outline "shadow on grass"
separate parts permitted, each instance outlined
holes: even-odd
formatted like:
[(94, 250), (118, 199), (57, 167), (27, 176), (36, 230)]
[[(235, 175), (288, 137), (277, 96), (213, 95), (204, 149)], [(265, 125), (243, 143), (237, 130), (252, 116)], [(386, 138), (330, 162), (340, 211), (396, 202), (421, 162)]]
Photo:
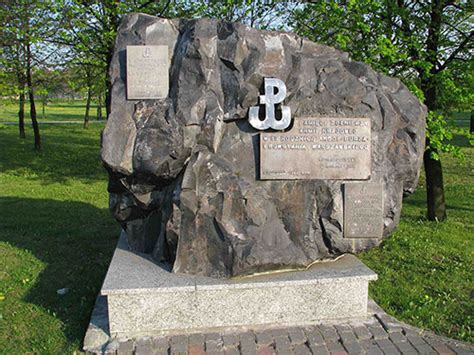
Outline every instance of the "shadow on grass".
[(79, 181), (88, 182), (101, 180), (106, 181), (106, 174), (100, 159), (100, 132), (103, 127), (91, 127), (86, 130), (79, 123), (61, 126), (47, 125), (40, 127), (42, 143), (42, 152), (38, 153), (33, 150), (33, 134), (29, 128), (27, 132), (27, 140), (18, 139), (17, 127), (13, 126), (0, 130), (0, 171), (5, 174), (25, 177), (29, 179), (40, 180), (45, 184), (57, 182), (64, 182), (71, 178)]
[[(0, 197), (0, 210), (2, 214), (0, 221), (1, 239), (15, 247), (27, 250), (46, 265), (36, 281), (25, 297), (25, 301), (35, 304), (61, 320), (64, 325), (64, 333), (69, 342), (81, 345), (93, 306), (111, 259), (119, 232), (119, 228), (106, 209), (100, 209), (88, 204), (79, 202), (63, 202), (46, 199), (36, 199), (5, 197)], [(69, 292), (63, 296), (59, 296), (56, 291), (62, 288), (68, 288)], [(48, 334), (44, 334), (42, 341), (48, 340)]]
[[(420, 219), (428, 221), (426, 216), (427, 210), (426, 190), (420, 188), (416, 193), (405, 197), (404, 196), (403, 203), (404, 206), (408, 207), (403, 215), (403, 219), (407, 221), (416, 222), (420, 221)], [(459, 203), (455, 205), (449, 202), (456, 200), (446, 195), (446, 205), (448, 216), (451, 212), (455, 212), (459, 217), (459, 213), (468, 212), (474, 212), (474, 208), (464, 205), (459, 205), (464, 201), (456, 201)], [(416, 211), (416, 215), (412, 213)]]

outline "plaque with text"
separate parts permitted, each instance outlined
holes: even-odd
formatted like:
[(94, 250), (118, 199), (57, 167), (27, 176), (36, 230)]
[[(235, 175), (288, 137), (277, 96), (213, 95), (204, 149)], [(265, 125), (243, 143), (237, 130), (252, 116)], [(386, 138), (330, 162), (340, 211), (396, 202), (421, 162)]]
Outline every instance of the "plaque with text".
[(169, 84), (169, 73), (168, 46), (158, 45), (152, 45), (148, 46), (127, 46), (126, 52), (127, 58), (127, 99), (154, 99), (165, 98), (168, 96)]
[(382, 237), (383, 229), (383, 191), (382, 184), (376, 183), (353, 183), (344, 185), (344, 238), (378, 238)]
[(260, 179), (358, 179), (362, 180), (370, 178), (371, 166), (371, 122), (369, 118), (337, 118), (321, 117), (303, 118), (294, 119), (294, 124), (290, 131), (281, 133), (277, 132), (260, 133)]

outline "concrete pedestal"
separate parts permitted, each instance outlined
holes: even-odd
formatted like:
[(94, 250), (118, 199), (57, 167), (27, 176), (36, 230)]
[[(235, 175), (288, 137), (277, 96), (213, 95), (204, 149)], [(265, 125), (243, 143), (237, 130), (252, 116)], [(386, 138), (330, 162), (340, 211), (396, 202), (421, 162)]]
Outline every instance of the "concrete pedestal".
[(173, 274), (143, 256), (132, 253), (128, 248), (125, 235), (122, 234), (104, 282), (101, 293), (107, 297), (110, 336), (123, 337), (181, 332), (200, 331), (207, 328), (273, 325), (296, 325), (326, 320), (360, 318), (367, 316), (368, 282), (376, 279), (377, 275), (352, 255), (346, 255), (335, 261), (318, 263), (304, 271), (279, 273), (233, 280), (223, 280), (191, 275)]

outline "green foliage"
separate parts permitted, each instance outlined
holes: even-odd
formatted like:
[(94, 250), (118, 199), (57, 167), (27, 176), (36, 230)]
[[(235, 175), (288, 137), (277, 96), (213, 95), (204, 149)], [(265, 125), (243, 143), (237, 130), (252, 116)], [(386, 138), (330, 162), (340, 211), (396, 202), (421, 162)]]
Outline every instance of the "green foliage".
[(438, 160), (439, 158), (439, 152), (452, 153), (456, 157), (462, 160), (463, 156), (460, 148), (450, 143), (454, 135), (453, 129), (455, 126), (446, 119), (443, 115), (430, 111), (427, 116), (427, 127), (426, 134), (430, 141), (431, 151), (431, 155), (433, 159)]
[[(354, 59), (365, 62), (379, 71), (398, 76), (419, 99), (426, 102), (430, 111), (437, 112), (445, 112), (444, 116), (440, 114), (430, 114), (427, 121), (429, 141), (432, 149), (441, 152), (451, 152), (460, 157), (459, 151), (448, 143), (452, 134), (445, 118), (451, 110), (471, 110), (474, 99), (474, 80), (472, 55), (469, 51), (473, 43), (473, 21), (472, 2), (462, 2), (456, 5), (447, 1), (441, 4), (439, 22), (435, 22), (436, 6), (434, 0), (425, 4), (408, 0), (402, 1), (365, 0), (351, 1), (329, 0), (309, 3), (295, 10), (291, 20), (296, 32), (318, 42), (334, 46), (349, 52)], [(437, 31), (439, 24), (439, 38), (429, 36)]]

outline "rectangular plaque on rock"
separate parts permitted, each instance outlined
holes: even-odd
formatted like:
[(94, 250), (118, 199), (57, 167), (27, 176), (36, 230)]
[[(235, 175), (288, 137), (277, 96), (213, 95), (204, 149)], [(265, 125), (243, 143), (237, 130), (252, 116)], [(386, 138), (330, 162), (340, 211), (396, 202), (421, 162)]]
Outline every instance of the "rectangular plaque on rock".
[(169, 73), (168, 50), (168, 46), (158, 45), (152, 45), (148, 46), (127, 46), (127, 99), (154, 99), (165, 98), (168, 96), (169, 84)]
[(344, 238), (378, 238), (382, 237), (383, 229), (383, 191), (382, 184), (376, 183), (352, 183), (344, 185)]
[(363, 180), (370, 178), (371, 164), (371, 123), (370, 118), (346, 118), (312, 117), (310, 118), (295, 118), (293, 127), (289, 132), (277, 133), (279, 132), (261, 133), (260, 138), (260, 179), (357, 179)]

